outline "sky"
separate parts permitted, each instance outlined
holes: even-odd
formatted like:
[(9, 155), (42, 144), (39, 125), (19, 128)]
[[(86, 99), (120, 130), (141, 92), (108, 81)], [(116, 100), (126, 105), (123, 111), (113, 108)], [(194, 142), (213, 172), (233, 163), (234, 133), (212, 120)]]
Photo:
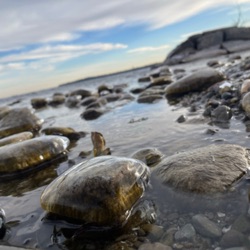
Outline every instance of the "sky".
[(235, 25), (240, 15), (240, 26), (250, 26), (250, 0), (143, 0), (139, 1), (131, 0), (111, 0), (107, 1), (99, 0), (44, 0), (40, 1), (26, 0), (0, 0), (0, 98), (36, 91), (57, 86), (61, 84), (89, 77), (130, 69), (163, 61), (172, 49), (191, 35), (213, 29)]

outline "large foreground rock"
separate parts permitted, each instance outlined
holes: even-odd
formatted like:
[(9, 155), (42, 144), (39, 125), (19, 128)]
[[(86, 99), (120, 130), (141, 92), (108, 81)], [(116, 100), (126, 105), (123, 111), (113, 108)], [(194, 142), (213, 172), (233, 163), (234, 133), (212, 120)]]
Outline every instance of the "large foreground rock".
[(165, 184), (181, 190), (204, 194), (208, 194), (226, 191), (238, 180), (247, 172), (249, 161), (249, 150), (237, 145), (224, 144), (222, 145), (213, 145), (179, 153), (164, 159), (162, 161), (154, 170), (157, 177)]
[(107, 226), (112, 227), (124, 225), (130, 215), (130, 211), (138, 200), (143, 194), (149, 178), (149, 168), (142, 162), (134, 159), (111, 156), (99, 156), (74, 166), (53, 181), (44, 191), (41, 196), (41, 204), (44, 209), (49, 212), (70, 218), (76, 219), (99, 226)]
[(212, 68), (204, 68), (195, 72), (172, 83), (166, 87), (165, 92), (166, 90), (166, 95), (180, 95), (194, 91), (198, 91), (207, 88), (212, 85), (224, 79), (224, 77), (221, 73), (216, 70)]

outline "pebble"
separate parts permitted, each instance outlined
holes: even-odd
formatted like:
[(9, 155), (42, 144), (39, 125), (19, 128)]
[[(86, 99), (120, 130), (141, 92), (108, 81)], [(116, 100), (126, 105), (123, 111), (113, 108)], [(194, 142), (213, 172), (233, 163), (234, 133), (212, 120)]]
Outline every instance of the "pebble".
[(216, 238), (221, 237), (222, 233), (221, 229), (217, 224), (210, 220), (208, 218), (201, 214), (198, 214), (192, 217), (192, 224), (196, 231), (198, 233), (203, 236), (210, 238)]
[(141, 245), (138, 250), (171, 250), (173, 249), (169, 246), (163, 245), (162, 243), (156, 242), (158, 243), (146, 243)]
[(149, 239), (158, 240), (160, 239), (164, 232), (164, 230), (162, 226), (160, 226), (152, 224), (145, 224), (140, 227), (143, 229), (147, 234), (148, 232), (148, 237)]
[(175, 237), (174, 235), (176, 241), (181, 241), (190, 240), (194, 238), (196, 234), (194, 227), (190, 224), (187, 224), (180, 229), (180, 230), (175, 233)]
[(232, 229), (223, 235), (220, 242), (221, 247), (226, 248), (232, 247), (236, 247), (243, 246), (247, 240), (247, 238), (241, 233), (237, 231)]

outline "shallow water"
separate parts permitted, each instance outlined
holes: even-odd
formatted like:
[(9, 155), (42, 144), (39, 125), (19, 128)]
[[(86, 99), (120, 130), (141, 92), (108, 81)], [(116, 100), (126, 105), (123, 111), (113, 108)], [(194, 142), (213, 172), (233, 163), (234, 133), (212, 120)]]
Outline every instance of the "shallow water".
[[(108, 104), (109, 111), (98, 119), (90, 121), (86, 121), (79, 116), (84, 111), (84, 107), (74, 108), (69, 108), (64, 105), (37, 110), (35, 114), (44, 120), (43, 128), (50, 126), (72, 127), (77, 131), (84, 131), (88, 133), (86, 137), (82, 138), (70, 146), (68, 153), (68, 160), (73, 160), (76, 164), (84, 160), (78, 156), (81, 151), (88, 151), (92, 149), (90, 131), (97, 131), (103, 134), (107, 145), (111, 149), (112, 155), (121, 156), (129, 156), (139, 149), (147, 147), (155, 147), (168, 156), (180, 151), (195, 148), (213, 143), (230, 143), (250, 147), (250, 138), (242, 122), (233, 117), (229, 129), (221, 129), (214, 135), (209, 135), (204, 132), (212, 126), (205, 123), (183, 124), (175, 122), (179, 116), (188, 114), (188, 110), (182, 107), (169, 105), (166, 99), (153, 104), (139, 104), (135, 101), (127, 103), (119, 102)], [(46, 185), (59, 175), (72, 166), (67, 160), (62, 162), (52, 164), (46, 168), (20, 179), (0, 183), (0, 206), (5, 210), (10, 231), (1, 244), (46, 249), (58, 249), (62, 248), (60, 241), (63, 237), (57, 237), (53, 244), (53, 237), (54, 225), (60, 228), (60, 223), (55, 223), (42, 220), (46, 214), (40, 206), (40, 196)], [(187, 194), (181, 194), (161, 186), (152, 178), (151, 185), (148, 189), (145, 198), (153, 201), (156, 207), (157, 218), (155, 222), (165, 228), (169, 226), (166, 219), (169, 214), (176, 212), (180, 214), (192, 212), (195, 206), (199, 212), (199, 197), (191, 197)], [(67, 93), (76, 89), (83, 88), (91, 90), (95, 90), (97, 86), (104, 83), (111, 85), (127, 83), (129, 89), (144, 83), (137, 83), (137, 79), (147, 73), (149, 69), (143, 69), (118, 75), (80, 82), (73, 85), (68, 85), (53, 89), (2, 100), (1, 105), (13, 103), (16, 99), (21, 101), (11, 106), (18, 107), (30, 106), (30, 99), (36, 96), (43, 97), (50, 97), (56, 92)], [(190, 200), (198, 204), (187, 210), (187, 205)], [(93, 245), (95, 240), (87, 243), (98, 250), (100, 246)], [(241, 212), (234, 206), (236, 214)], [(75, 249), (73, 245), (64, 249)], [(245, 201), (244, 192), (241, 198)]]

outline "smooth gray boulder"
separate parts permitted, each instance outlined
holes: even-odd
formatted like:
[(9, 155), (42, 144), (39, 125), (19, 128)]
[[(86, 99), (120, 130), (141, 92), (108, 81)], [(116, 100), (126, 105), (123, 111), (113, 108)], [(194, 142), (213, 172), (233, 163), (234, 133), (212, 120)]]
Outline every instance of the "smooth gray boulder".
[(224, 77), (221, 73), (214, 69), (209, 67), (206, 67), (195, 72), (172, 83), (165, 88), (166, 95), (180, 95), (194, 91), (198, 91), (204, 89), (205, 89), (218, 82), (223, 81)]

